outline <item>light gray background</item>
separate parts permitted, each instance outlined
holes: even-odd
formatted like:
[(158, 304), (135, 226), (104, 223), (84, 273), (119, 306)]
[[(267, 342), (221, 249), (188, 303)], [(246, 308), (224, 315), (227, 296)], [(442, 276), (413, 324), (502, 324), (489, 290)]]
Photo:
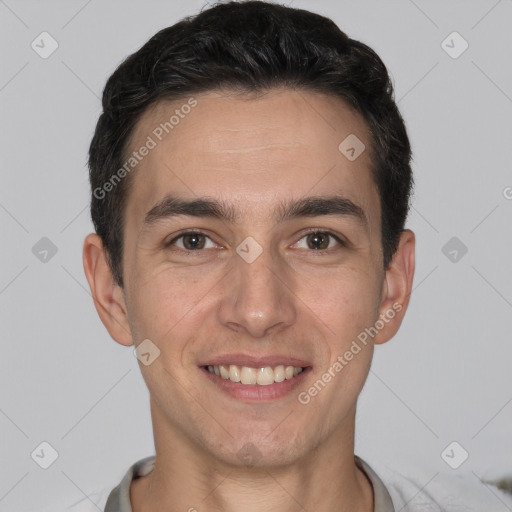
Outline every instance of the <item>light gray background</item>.
[[(147, 391), (132, 350), (112, 341), (95, 312), (81, 264), (83, 237), (92, 230), (88, 209), (87, 149), (100, 111), (100, 97), (105, 81), (118, 64), (158, 30), (200, 10), (204, 1), (38, 1), (0, 0), (2, 63), (0, 74), (0, 100), (2, 125), (0, 209), (1, 234), (0, 303), (2, 349), (0, 363), (0, 511), (24, 511), (54, 502), (77, 501), (96, 489), (116, 485), (133, 462), (154, 452)], [(410, 307), (400, 332), (390, 343), (377, 347), (371, 372), (359, 403), (355, 452), (370, 462), (382, 462), (405, 473), (412, 465), (424, 468), (429, 478), (439, 471), (451, 471), (439, 454), (454, 440), (469, 452), (469, 458), (458, 470), (489, 478), (512, 473), (512, 341), (511, 336), (512, 280), (511, 263), (512, 175), (511, 170), (512, 112), (512, 0), (453, 1), (293, 1), (292, 6), (308, 8), (331, 17), (351, 36), (368, 44), (378, 52), (390, 70), (413, 147), (416, 191), (408, 226), (417, 234), (417, 269)], [(41, 469), (29, 455), (45, 440), (59, 452), (59, 458), (46, 470)], [(48, 31), (60, 46), (48, 59), (42, 59), (30, 46), (41, 31)], [(440, 44), (452, 31), (458, 31), (470, 46), (457, 60), (450, 57)], [(44, 264), (31, 251), (40, 238), (49, 237), (59, 251)], [(468, 247), (468, 253), (454, 263), (441, 250), (454, 235)]]

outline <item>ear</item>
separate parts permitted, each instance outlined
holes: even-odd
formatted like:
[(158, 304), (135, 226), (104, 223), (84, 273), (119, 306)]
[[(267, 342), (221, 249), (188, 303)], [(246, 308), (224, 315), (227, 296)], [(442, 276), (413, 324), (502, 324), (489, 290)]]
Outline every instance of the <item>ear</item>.
[(83, 261), (84, 269), (89, 285), (95, 306), (99, 316), (112, 338), (120, 344), (128, 346), (134, 344), (128, 320), (127, 311), (122, 288), (116, 283), (109, 266), (106, 253), (101, 239), (96, 233), (91, 233), (85, 239), (83, 249)]
[(381, 344), (391, 339), (397, 332), (401, 324), (407, 308), (411, 294), (415, 265), (415, 234), (409, 229), (402, 231), (400, 238), (398, 247), (386, 272), (383, 286), (379, 316), (376, 326), (380, 327), (377, 334), (374, 339), (374, 344)]

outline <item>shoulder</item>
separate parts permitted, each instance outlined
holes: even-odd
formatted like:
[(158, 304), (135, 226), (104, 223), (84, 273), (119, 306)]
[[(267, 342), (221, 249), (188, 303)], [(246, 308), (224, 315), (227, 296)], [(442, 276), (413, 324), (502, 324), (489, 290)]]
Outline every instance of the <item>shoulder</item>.
[[(55, 503), (51, 507), (43, 509), (37, 509), (37, 512), (93, 512), (104, 511), (109, 497), (112, 493), (115, 503), (122, 502), (121, 508), (125, 509), (129, 500), (129, 490), (132, 479), (141, 476), (145, 476), (154, 469), (156, 456), (152, 455), (139, 460), (132, 464), (124, 474), (121, 482), (98, 490), (72, 503), (62, 504)], [(36, 512), (35, 510), (30, 512)]]
[(108, 497), (112, 490), (112, 488), (108, 487), (96, 491), (83, 498), (71, 503), (63, 505), (53, 505), (43, 509), (37, 509), (37, 512), (96, 512), (104, 510)]
[(504, 492), (494, 485), (482, 482), (474, 472), (460, 472), (452, 473), (441, 471), (433, 471), (429, 472), (415, 468), (408, 471), (392, 469), (382, 465), (375, 465), (374, 469), (383, 481), (393, 501), (395, 508), (404, 512), (469, 512), (502, 512), (507, 509), (512, 510), (512, 494)]

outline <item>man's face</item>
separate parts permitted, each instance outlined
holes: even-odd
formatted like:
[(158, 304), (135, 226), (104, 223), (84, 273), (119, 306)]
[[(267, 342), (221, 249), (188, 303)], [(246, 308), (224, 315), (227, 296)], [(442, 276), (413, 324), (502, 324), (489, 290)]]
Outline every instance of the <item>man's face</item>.
[[(265, 466), (295, 461), (332, 436), (343, 439), (353, 427), (356, 401), (369, 371), (374, 345), (370, 342), (340, 371), (332, 371), (333, 364), (344, 355), (358, 335), (380, 318), (383, 287), (380, 204), (377, 189), (370, 175), (370, 136), (363, 119), (339, 99), (304, 91), (274, 90), (257, 99), (217, 93), (195, 95), (197, 106), (182, 110), (179, 122), (159, 141), (155, 133), (186, 102), (160, 102), (139, 120), (130, 149), (138, 149), (151, 137), (157, 144), (134, 170), (125, 215), (123, 270), (127, 313), (135, 345), (148, 338), (161, 352), (151, 365), (139, 365), (150, 392), (154, 428), (186, 439), (197, 449), (227, 462), (240, 464), (240, 454), (247, 450)], [(246, 385), (208, 372), (207, 365), (236, 365), (250, 382), (252, 372), (241, 367), (270, 366), (261, 377), (277, 379), (280, 365), (306, 368), (298, 376), (268, 385)], [(170, 196), (185, 201), (204, 199), (223, 203), (234, 215), (234, 220), (202, 215), (166, 215), (168, 209), (154, 207)], [(321, 209), (307, 215), (283, 215), (294, 202), (312, 197), (319, 199), (343, 198), (354, 204), (327, 214)], [(355, 134), (367, 148), (352, 162), (337, 148), (348, 135)], [(305, 405), (297, 399), (330, 369), (335, 376)], [(188, 236), (178, 238), (187, 229)]]

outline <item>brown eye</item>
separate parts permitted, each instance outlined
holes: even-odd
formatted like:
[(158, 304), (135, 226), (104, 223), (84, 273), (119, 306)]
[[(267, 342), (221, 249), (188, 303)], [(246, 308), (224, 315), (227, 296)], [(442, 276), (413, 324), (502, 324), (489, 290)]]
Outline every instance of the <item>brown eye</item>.
[(185, 248), (189, 250), (202, 249), (205, 244), (205, 240), (203, 235), (196, 233), (183, 235), (183, 244)]
[[(187, 232), (189, 233), (184, 233), (170, 241), (166, 246), (169, 247), (175, 245), (179, 248), (183, 250), (190, 251), (195, 251), (213, 247), (214, 245), (210, 238), (202, 233), (198, 232)], [(208, 240), (211, 244), (207, 247)]]
[[(313, 231), (303, 236), (297, 244), (299, 248), (303, 248), (308, 249), (315, 251), (323, 251), (332, 248), (334, 245), (330, 242), (333, 240), (339, 245), (343, 246), (344, 245), (340, 238), (333, 234), (333, 233), (321, 231)], [(305, 244), (301, 241), (305, 239)]]
[(318, 250), (327, 249), (329, 246), (329, 235), (322, 233), (314, 233), (306, 236), (307, 239), (308, 247), (312, 249)]

